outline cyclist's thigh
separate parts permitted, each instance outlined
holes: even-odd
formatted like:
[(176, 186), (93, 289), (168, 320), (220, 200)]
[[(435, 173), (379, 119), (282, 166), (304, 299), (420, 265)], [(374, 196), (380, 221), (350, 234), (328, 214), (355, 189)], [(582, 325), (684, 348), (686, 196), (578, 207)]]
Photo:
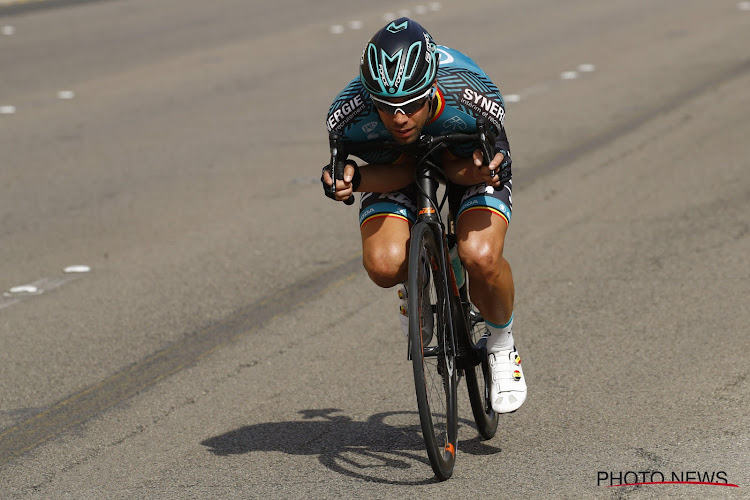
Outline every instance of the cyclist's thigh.
[(500, 188), (493, 188), (482, 183), (474, 186), (460, 186), (452, 185), (449, 189), (449, 201), (452, 211), (456, 216), (456, 223), (459, 251), (463, 257), (468, 253), (475, 253), (488, 250), (493, 254), (502, 255), (504, 240), (512, 211), (512, 180)]
[(405, 268), (411, 224), (415, 221), (414, 189), (407, 188), (403, 190), (389, 193), (363, 193), (360, 205), (360, 222), (363, 251), (363, 260), (366, 268), (370, 274), (401, 274)]

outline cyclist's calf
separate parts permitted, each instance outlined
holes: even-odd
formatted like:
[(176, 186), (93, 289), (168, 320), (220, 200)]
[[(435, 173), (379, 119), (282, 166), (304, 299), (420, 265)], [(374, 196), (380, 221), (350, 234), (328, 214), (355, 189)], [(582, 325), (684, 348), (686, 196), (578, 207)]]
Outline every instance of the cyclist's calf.
[(458, 253), (469, 276), (470, 292), (471, 300), (487, 320), (497, 324), (503, 324), (509, 320), (513, 311), (514, 291), (512, 272), (510, 266), (503, 256), (505, 234), (507, 230), (507, 224), (501, 216), (482, 211), (462, 214), (459, 220), (458, 235)]

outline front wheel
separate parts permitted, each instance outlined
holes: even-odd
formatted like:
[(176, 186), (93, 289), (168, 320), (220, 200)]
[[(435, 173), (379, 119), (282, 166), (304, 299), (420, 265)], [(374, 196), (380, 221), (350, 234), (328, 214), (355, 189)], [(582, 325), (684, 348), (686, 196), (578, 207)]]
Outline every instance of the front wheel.
[(432, 467), (438, 479), (447, 480), (452, 474), (455, 461), (457, 434), (457, 396), (456, 392), (457, 378), (454, 347), (449, 330), (448, 290), (443, 271), (444, 260), (438, 249), (434, 233), (428, 223), (417, 223), (412, 232), (409, 258), (408, 297), (410, 349), (420, 421), (428, 456)]

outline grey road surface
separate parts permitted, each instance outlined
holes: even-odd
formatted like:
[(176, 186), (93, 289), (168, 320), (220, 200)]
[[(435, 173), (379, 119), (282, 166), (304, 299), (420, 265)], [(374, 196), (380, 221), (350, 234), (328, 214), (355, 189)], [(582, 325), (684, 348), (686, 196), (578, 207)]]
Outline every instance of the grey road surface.
[[(520, 1), (417, 2), (112, 0), (84, 2), (49, 1), (0, 4), (0, 497), (99, 499), (164, 498), (606, 498), (747, 498), (750, 487), (750, 92), (750, 6), (734, 0)], [(529, 398), (520, 411), (503, 417), (497, 437), (479, 441), (463, 389), (457, 467), (450, 482), (436, 483), (423, 450), (405, 342), (398, 326), (396, 293), (373, 286), (362, 268), (356, 209), (325, 199), (317, 177), (328, 156), (324, 116), (335, 95), (356, 73), (361, 48), (372, 33), (407, 8), (442, 43), (466, 52), (485, 69), (507, 98), (507, 129), (514, 156), (514, 211), (505, 251), (516, 280), (515, 334), (529, 384)], [(714, 483), (617, 485), (621, 483), (678, 481)], [(71, 265), (88, 266), (88, 272), (64, 272)]]

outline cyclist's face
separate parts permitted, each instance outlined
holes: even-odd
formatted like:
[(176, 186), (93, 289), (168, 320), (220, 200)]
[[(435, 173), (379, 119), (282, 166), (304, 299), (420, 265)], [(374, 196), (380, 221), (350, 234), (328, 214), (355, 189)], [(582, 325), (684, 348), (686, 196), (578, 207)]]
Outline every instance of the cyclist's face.
[[(384, 125), (398, 143), (409, 144), (415, 142), (419, 137), (422, 130), (431, 117), (431, 107), (427, 98), (423, 105), (415, 111), (408, 114), (397, 111), (395, 114), (378, 109), (379, 115)], [(394, 103), (398, 103), (399, 99), (386, 99)]]

